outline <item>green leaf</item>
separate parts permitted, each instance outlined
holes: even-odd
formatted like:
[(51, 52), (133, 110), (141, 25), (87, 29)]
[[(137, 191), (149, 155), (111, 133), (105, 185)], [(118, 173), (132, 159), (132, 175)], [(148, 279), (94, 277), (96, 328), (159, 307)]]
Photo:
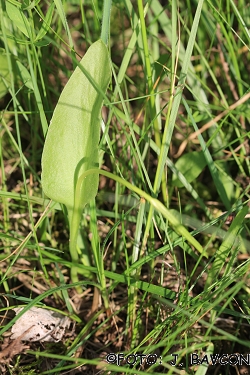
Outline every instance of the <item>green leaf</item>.
[(8, 61), (5, 50), (1, 48), (0, 51), (0, 98), (2, 98), (8, 91), (8, 86), (10, 83), (10, 74), (8, 65)]
[(28, 21), (21, 9), (11, 3), (7, 1), (6, 4), (6, 10), (8, 15), (11, 20), (16, 26), (19, 30), (29, 38), (32, 35), (30, 26)]
[(74, 45), (73, 42), (69, 28), (67, 21), (66, 15), (64, 10), (64, 6), (62, 2), (62, 0), (54, 0), (54, 3), (56, 7), (58, 14), (63, 25), (66, 31), (69, 41), (69, 45), (70, 45), (72, 49)]
[(224, 188), (226, 195), (230, 202), (232, 202), (234, 201), (235, 193), (235, 188), (234, 184), (235, 182), (226, 169), (226, 165), (224, 160), (215, 160), (214, 163), (218, 171), (217, 175), (219, 180), (221, 184)]
[(41, 39), (39, 40), (35, 42), (34, 41), (34, 45), (38, 47), (42, 47), (46, 46), (50, 44), (50, 42), (44, 39)]
[(165, 78), (165, 76), (169, 73), (167, 69), (166, 64), (169, 60), (170, 58), (170, 54), (168, 53), (164, 53), (166, 54), (161, 54), (157, 61), (154, 62), (155, 77), (155, 81), (158, 82), (158, 80), (161, 81)]
[(40, 30), (37, 35), (35, 39), (35, 42), (39, 41), (41, 39), (47, 34), (48, 30), (49, 30), (53, 15), (55, 5), (53, 2), (49, 7), (42, 25)]
[[(89, 49), (72, 75), (61, 94), (50, 124), (45, 142), (42, 158), (42, 184), (45, 194), (52, 199), (56, 201), (65, 204), (71, 211), (74, 207), (74, 198), (76, 184), (79, 177), (84, 171), (93, 168), (98, 168), (98, 147), (100, 132), (100, 112), (104, 96), (110, 79), (111, 73), (109, 55), (106, 45), (99, 39)], [(99, 177), (98, 174), (91, 174), (84, 180), (78, 193), (77, 200), (81, 202), (82, 209), (89, 201), (95, 197), (97, 193)]]
[(17, 66), (18, 72), (25, 86), (32, 90), (34, 90), (34, 89), (30, 74), (28, 70), (26, 68), (21, 62), (17, 60), (16, 62)]
[(15, 80), (16, 81), (18, 77), (23, 81), (24, 85), (30, 89), (34, 90), (33, 85), (30, 74), (26, 68), (20, 61), (16, 60), (15, 61), (15, 56), (11, 55), (10, 56), (11, 64), (11, 68), (10, 68), (5, 50), (0, 48), (0, 98), (4, 96), (8, 91), (8, 87), (10, 86), (10, 70), (12, 70), (13, 76)]
[[(194, 151), (189, 153), (185, 154), (179, 158), (175, 165), (175, 166), (178, 170), (186, 179), (189, 183), (190, 183), (198, 177), (206, 165), (206, 161), (203, 152)], [(180, 187), (184, 186), (177, 175), (174, 175), (172, 181), (174, 186)]]
[(40, 0), (34, 0), (30, 2), (29, 0), (25, 0), (27, 1), (23, 1), (23, 3), (21, 7), (24, 10), (31, 10), (33, 9), (39, 4)]

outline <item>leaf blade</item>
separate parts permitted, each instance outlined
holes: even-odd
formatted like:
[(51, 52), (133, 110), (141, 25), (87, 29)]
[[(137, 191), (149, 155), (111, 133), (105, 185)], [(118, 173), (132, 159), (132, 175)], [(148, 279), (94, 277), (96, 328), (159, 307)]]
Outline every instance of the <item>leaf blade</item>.
[[(190, 183), (196, 179), (200, 174), (206, 165), (206, 160), (203, 154), (203, 152), (193, 151), (195, 152), (190, 152), (183, 155), (179, 158), (175, 165), (175, 166), (183, 175), (189, 183)], [(173, 175), (173, 180), (172, 178), (173, 185), (179, 187), (184, 187), (183, 183), (179, 180), (178, 175)]]
[[(74, 207), (74, 198), (75, 188), (78, 176), (90, 168), (98, 168), (98, 147), (100, 131), (100, 114), (103, 98), (99, 91), (105, 92), (107, 88), (110, 78), (110, 64), (108, 51), (106, 46), (100, 39), (90, 47), (80, 63), (83, 69), (85, 74), (77, 67), (62, 92), (52, 118), (45, 142), (42, 158), (42, 183), (45, 194), (55, 201), (62, 203), (71, 209)], [(82, 206), (86, 205), (97, 194), (99, 175), (91, 175), (86, 178), (81, 187), (80, 191)], [(89, 77), (93, 78), (91, 83)]]

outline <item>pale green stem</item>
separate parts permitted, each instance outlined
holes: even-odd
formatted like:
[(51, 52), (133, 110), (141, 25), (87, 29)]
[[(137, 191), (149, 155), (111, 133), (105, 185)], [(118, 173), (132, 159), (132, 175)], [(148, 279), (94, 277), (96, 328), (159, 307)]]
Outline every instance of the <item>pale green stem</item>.
[[(69, 246), (70, 254), (72, 262), (71, 273), (71, 279), (73, 283), (79, 282), (78, 273), (78, 269), (77, 265), (79, 262), (79, 257), (77, 249), (77, 242), (79, 227), (81, 219), (82, 211), (76, 208), (75, 207), (72, 211), (68, 209), (68, 213), (70, 230), (70, 239)], [(80, 293), (83, 291), (79, 285), (76, 289), (77, 292)]]

